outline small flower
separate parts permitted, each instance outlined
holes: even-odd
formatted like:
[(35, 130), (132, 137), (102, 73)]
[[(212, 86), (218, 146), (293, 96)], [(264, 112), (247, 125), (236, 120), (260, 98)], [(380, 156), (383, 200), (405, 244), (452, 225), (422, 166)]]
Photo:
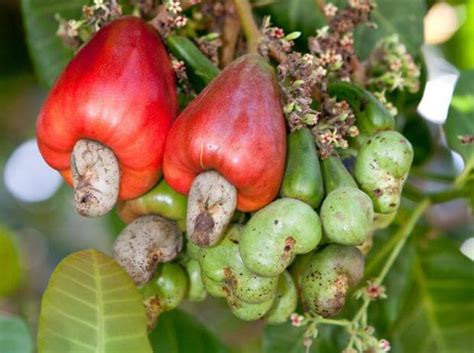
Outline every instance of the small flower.
[(303, 55), (302, 59), (304, 63), (309, 64), (313, 64), (314, 60), (314, 56), (311, 54), (307, 53)]
[(334, 17), (338, 10), (338, 9), (334, 4), (330, 3), (327, 3), (324, 8), (324, 12), (326, 17)]
[(329, 26), (324, 26), (322, 27), (316, 31), (316, 34), (317, 38), (326, 38), (328, 36), (329, 32)]
[(92, 6), (88, 6), (84, 5), (82, 9), (83, 14), (86, 19), (91, 19), (93, 17), (94, 13), (94, 8)]
[(325, 75), (326, 77), (327, 72), (328, 71), (321, 66), (318, 66), (315, 70), (315, 72), (316, 76), (320, 79), (324, 77)]
[(182, 8), (180, 2), (178, 1), (173, 0), (169, 0), (166, 4), (165, 6), (168, 11), (174, 14), (178, 14), (178, 13), (182, 12)]
[(353, 45), (353, 37), (351, 32), (344, 34), (342, 38), (340, 40), (340, 44), (344, 47), (350, 46)]
[(374, 327), (369, 325), (369, 326), (366, 327), (365, 330), (366, 333), (371, 336), (374, 334), (375, 330), (375, 328)]
[(371, 300), (381, 299), (385, 299), (387, 297), (386, 294), (386, 288), (382, 285), (381, 285), (369, 280), (368, 282), (367, 280), (366, 292), (368, 296)]
[(338, 147), (342, 149), (347, 149), (349, 146), (347, 141), (342, 139), (343, 140), (337, 141), (339, 142), (335, 145)]
[(357, 126), (353, 125), (355, 126), (351, 126), (348, 131), (349, 136), (354, 138), (354, 137), (358, 136), (360, 132), (359, 131), (357, 127)]
[(384, 352), (389, 352), (391, 349), (390, 343), (389, 341), (385, 339), (381, 339), (379, 342), (379, 348)]
[(184, 16), (180, 16), (182, 15), (178, 16), (174, 19), (174, 23), (176, 27), (180, 28), (185, 26), (187, 22), (187, 18)]
[(358, 0), (349, 0), (349, 5), (354, 8), (358, 8), (356, 7), (360, 6), (360, 1)]
[(294, 313), (290, 315), (290, 320), (293, 326), (298, 327), (300, 327), (304, 319), (305, 318), (301, 315), (296, 314), (298, 313)]
[(391, 71), (399, 71), (402, 67), (402, 61), (400, 59), (396, 59), (391, 61), (390, 60), (389, 67)]
[(270, 29), (270, 36), (273, 38), (280, 39), (284, 37), (285, 35), (284, 30), (278, 27), (273, 27), (271, 28)]
[(104, 11), (107, 11), (107, 8), (105, 2), (104, 4), (104, 0), (94, 0), (95, 9), (98, 10), (100, 9)]

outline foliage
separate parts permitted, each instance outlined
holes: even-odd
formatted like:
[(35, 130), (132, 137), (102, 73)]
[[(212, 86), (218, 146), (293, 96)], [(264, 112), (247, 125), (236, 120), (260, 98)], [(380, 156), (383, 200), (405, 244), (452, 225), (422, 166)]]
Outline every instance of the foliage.
[(229, 351), (224, 345), (197, 320), (190, 315), (180, 310), (176, 310), (164, 314), (160, 316), (158, 325), (150, 335), (150, 339), (154, 352), (181, 353), (189, 352), (198, 353), (228, 353)]
[[(464, 353), (474, 351), (474, 341), (471, 334), (474, 330), (474, 263), (459, 252), (459, 244), (438, 230), (430, 228), (421, 218), (430, 205), (463, 197), (469, 197), (474, 208), (474, 71), (463, 71), (452, 100), (448, 118), (443, 127), (450, 148), (461, 154), (465, 168), (455, 180), (447, 180), (444, 191), (430, 193), (417, 189), (409, 178), (404, 195), (416, 204), (402, 200), (400, 211), (394, 224), (386, 230), (374, 233), (374, 245), (367, 258), (365, 280), (385, 288), (388, 298), (376, 301), (369, 300), (364, 286), (349, 297), (346, 309), (332, 321), (313, 317), (308, 320), (313, 324), (311, 352), (341, 352), (358, 333), (365, 321), (376, 329), (373, 336), (390, 341), (392, 352)], [(147, 337), (146, 330), (147, 319), (140, 294), (130, 279), (112, 258), (93, 250), (87, 250), (70, 255), (61, 262), (53, 273), (43, 297), (38, 339), (39, 353), (80, 352), (114, 352), (225, 353), (230, 351), (201, 321), (180, 309), (160, 315), (157, 326)], [(73, 55), (73, 50), (66, 49), (56, 34), (58, 23), (55, 19), (56, 13), (65, 18), (79, 18), (85, 0), (21, 0), (25, 28), (31, 56), (39, 80), (49, 88)], [(377, 29), (362, 25), (355, 32), (354, 45), (361, 61), (367, 59), (382, 38), (395, 34), (414, 57), (418, 56), (423, 40), (423, 19), (427, 6), (423, 0), (379, 0), (371, 18)], [(307, 51), (307, 40), (327, 23), (319, 4), (326, 2), (311, 0), (278, 0), (256, 6), (255, 13), (261, 16), (270, 15), (272, 23), (290, 34), (282, 39), (281, 43), (295, 43), (298, 50)], [(169, 36), (165, 42), (178, 60), (172, 64), (183, 64), (180, 80), (190, 82), (185, 93), (199, 93), (220, 71), (203, 53), (210, 57), (218, 49), (206, 47), (198, 36), (204, 30), (193, 21), (198, 17), (189, 16), (193, 35), (188, 38), (185, 30)], [(407, 94), (396, 102), (406, 121), (403, 132), (414, 145), (415, 165), (421, 170), (436, 153), (437, 142), (429, 125), (414, 113), (412, 100), (418, 100), (420, 95)], [(307, 330), (289, 322), (282, 325), (265, 327), (262, 339), (262, 353), (307, 352)], [(0, 276), (0, 298), (17, 290), (23, 276), (16, 247), (9, 233), (0, 229), (0, 266), (8, 276)], [(11, 344), (10, 353), (32, 352), (31, 340), (25, 323), (17, 317), (0, 316), (0, 347)], [(467, 21), (454, 40), (464, 43), (472, 28), (472, 21)], [(338, 144), (337, 148), (346, 163), (354, 152), (350, 149), (342, 152)], [(345, 0), (326, 1), (341, 7), (347, 4)], [(394, 107), (382, 97), (377, 96), (389, 109)], [(145, 13), (147, 9), (137, 6), (135, 13)], [(316, 114), (316, 103), (307, 108)], [(297, 86), (295, 96), (300, 99), (300, 92)], [(180, 12), (173, 15), (174, 20), (180, 17)], [(115, 228), (123, 228), (115, 221)], [(185, 9), (186, 15), (194, 10)], [(433, 182), (427, 177), (425, 183)]]
[(38, 353), (73, 352), (82, 352), (111, 353), (133, 351), (139, 353), (147, 353), (152, 351), (147, 339), (146, 330), (147, 322), (144, 308), (138, 291), (131, 280), (124, 271), (113, 259), (94, 250), (84, 250), (68, 256), (57, 266), (50, 279), (48, 286), (43, 296), (38, 335)]
[(17, 290), (21, 284), (23, 273), (18, 245), (14, 238), (14, 234), (6, 228), (0, 227), (0, 267), (2, 270), (2, 274), (0, 277), (0, 299), (9, 296)]
[(59, 74), (73, 55), (72, 50), (65, 47), (56, 33), (58, 26), (55, 16), (58, 13), (64, 16), (73, 17), (79, 15), (81, 8), (85, 4), (85, 0), (22, 0), (23, 17), (31, 56), (34, 64), (37, 75), (41, 83), (50, 88)]

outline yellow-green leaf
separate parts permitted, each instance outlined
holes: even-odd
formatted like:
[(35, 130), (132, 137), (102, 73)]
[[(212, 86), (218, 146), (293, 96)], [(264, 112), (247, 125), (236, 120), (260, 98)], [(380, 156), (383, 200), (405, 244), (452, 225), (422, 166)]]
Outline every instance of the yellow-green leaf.
[(0, 227), (0, 298), (11, 295), (21, 284), (23, 271), (22, 270), (18, 248), (11, 232), (5, 228)]
[(40, 318), (38, 338), (38, 353), (152, 353), (151, 347), (147, 337), (147, 321), (145, 311), (139, 292), (130, 278), (112, 258), (94, 250), (84, 250), (73, 254), (62, 260), (53, 273), (43, 297)]

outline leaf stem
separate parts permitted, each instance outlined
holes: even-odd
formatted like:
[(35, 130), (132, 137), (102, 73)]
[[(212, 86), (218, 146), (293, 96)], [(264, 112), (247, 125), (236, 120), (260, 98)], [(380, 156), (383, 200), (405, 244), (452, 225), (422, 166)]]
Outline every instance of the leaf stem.
[(457, 186), (463, 186), (468, 178), (471, 172), (474, 168), (474, 159), (471, 159), (465, 166), (463, 171), (457, 176), (454, 182), (454, 185)]
[(324, 324), (340, 326), (349, 326), (351, 325), (351, 321), (346, 320), (342, 319), (341, 320), (333, 319), (320, 318), (315, 321), (319, 324)]
[[(382, 283), (405, 244), (409, 236), (412, 232), (417, 222), (429, 206), (431, 202), (428, 198), (426, 198), (420, 202), (412, 213), (411, 216), (403, 226), (393, 235), (393, 239), (396, 239), (396, 244), (390, 254), (381, 271), (374, 281), (376, 283), (380, 285)], [(364, 296), (363, 303), (352, 320), (353, 327), (357, 327), (360, 323), (361, 319), (366, 313), (371, 302), (369, 298)]]
[(258, 47), (260, 40), (260, 31), (256, 23), (252, 13), (252, 8), (248, 0), (233, 0), (236, 9), (239, 16), (244, 33), (247, 40), (247, 50), (249, 53), (258, 54)]
[(394, 235), (398, 240), (397, 244), (391, 253), (380, 273), (375, 280), (376, 283), (381, 284), (404, 246), (409, 236), (413, 230), (416, 224), (419, 219), (423, 214), (431, 203), (430, 199), (426, 198), (418, 204), (408, 220)]

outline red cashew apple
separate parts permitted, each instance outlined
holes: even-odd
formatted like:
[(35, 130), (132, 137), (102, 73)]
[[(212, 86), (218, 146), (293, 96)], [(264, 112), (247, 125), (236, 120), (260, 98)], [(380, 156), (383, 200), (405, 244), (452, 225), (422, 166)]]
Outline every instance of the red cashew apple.
[(104, 27), (79, 51), (60, 76), (48, 96), (39, 114), (36, 133), (40, 151), (48, 164), (59, 171), (70, 185), (74, 185), (76, 207), (79, 213), (86, 216), (101, 216), (112, 209), (117, 199), (131, 199), (139, 196), (154, 186), (161, 174), (162, 163), (165, 141), (178, 107), (174, 74), (168, 54), (157, 32), (143, 20), (133, 17), (125, 17), (114, 21)]
[(284, 170), (286, 154), (286, 132), (279, 88), (273, 69), (263, 58), (257, 55), (247, 55), (238, 59), (227, 67), (180, 115), (174, 124), (167, 139), (163, 167), (165, 179), (178, 192), (188, 195), (187, 230), (191, 240), (196, 244), (203, 247), (215, 245), (232, 217), (235, 208), (247, 212), (257, 210), (272, 201), (278, 193)]

